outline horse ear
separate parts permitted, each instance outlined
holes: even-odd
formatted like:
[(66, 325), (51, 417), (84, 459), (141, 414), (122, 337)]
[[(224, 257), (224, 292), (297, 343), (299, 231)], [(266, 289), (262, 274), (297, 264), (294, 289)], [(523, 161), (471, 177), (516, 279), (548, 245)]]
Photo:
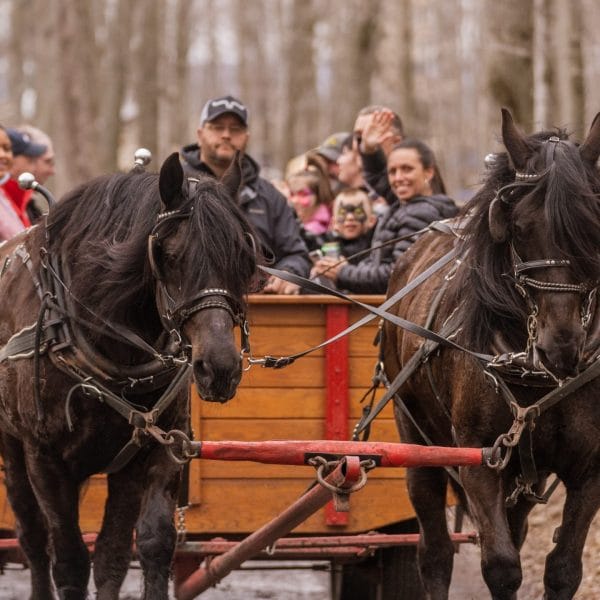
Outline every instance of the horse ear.
[(242, 185), (242, 172), (243, 152), (237, 151), (231, 163), (223, 175), (221, 181), (229, 192), (232, 198), (237, 199), (239, 191)]
[(600, 155), (600, 113), (598, 113), (594, 119), (587, 137), (583, 144), (579, 147), (581, 159), (589, 163), (594, 167)]
[(508, 238), (508, 222), (506, 212), (506, 207), (499, 197), (496, 197), (489, 206), (488, 213), (488, 219), (489, 229), (493, 242), (498, 244), (505, 242)]
[(515, 125), (512, 115), (508, 109), (502, 107), (501, 111), (502, 117), (502, 135), (504, 144), (516, 170), (524, 170), (530, 154), (530, 150), (526, 142), (524, 137)]
[(183, 200), (182, 189), (184, 179), (184, 175), (178, 153), (174, 152), (165, 160), (161, 167), (159, 177), (159, 190), (161, 199), (166, 209), (173, 210), (176, 206), (177, 201), (181, 202)]

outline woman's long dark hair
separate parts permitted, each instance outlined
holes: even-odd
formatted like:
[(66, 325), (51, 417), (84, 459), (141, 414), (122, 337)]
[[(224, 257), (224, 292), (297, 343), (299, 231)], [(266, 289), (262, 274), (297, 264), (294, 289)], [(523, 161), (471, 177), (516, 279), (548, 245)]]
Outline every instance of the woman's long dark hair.
[(439, 169), (433, 150), (421, 140), (414, 138), (406, 138), (392, 147), (392, 152), (398, 149), (413, 149), (417, 151), (422, 164), (425, 169), (433, 168), (433, 176), (430, 182), (431, 189), (433, 194), (446, 194), (446, 187)]

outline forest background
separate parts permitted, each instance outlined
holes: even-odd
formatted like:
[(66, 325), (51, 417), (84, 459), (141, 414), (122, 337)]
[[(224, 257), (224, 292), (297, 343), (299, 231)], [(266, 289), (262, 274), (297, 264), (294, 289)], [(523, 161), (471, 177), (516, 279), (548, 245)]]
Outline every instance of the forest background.
[(357, 110), (368, 104), (386, 104), (401, 114), (407, 134), (423, 138), (434, 148), (451, 194), (462, 201), (478, 188), (485, 154), (498, 150), (500, 106), (509, 106), (524, 132), (560, 125), (582, 140), (600, 106), (600, 8), (599, 0), (0, 0), (0, 124), (11, 125), (27, 122), (46, 130), (54, 140), (58, 174), (47, 184), (57, 195), (95, 174), (131, 167), (135, 148), (148, 147), (154, 155), (153, 169), (172, 151), (194, 141), (201, 107), (208, 98), (231, 93), (241, 98), (250, 109), (250, 154), (262, 164), (267, 177), (280, 176), (291, 158), (323, 141), (331, 132), (351, 130)]

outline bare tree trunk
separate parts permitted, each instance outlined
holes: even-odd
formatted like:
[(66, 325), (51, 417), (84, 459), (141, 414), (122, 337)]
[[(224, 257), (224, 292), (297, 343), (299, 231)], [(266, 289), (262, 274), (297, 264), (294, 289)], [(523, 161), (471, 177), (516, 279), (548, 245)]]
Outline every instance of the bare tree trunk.
[(98, 165), (93, 161), (96, 155), (97, 133), (96, 123), (98, 92), (96, 88), (98, 60), (91, 11), (92, 7), (90, 0), (64, 0), (57, 5), (55, 15), (55, 30), (59, 37), (59, 48), (61, 67), (58, 71), (58, 83), (62, 100), (57, 107), (60, 117), (59, 136), (57, 142), (63, 148), (63, 156), (68, 180), (73, 184), (86, 180), (99, 172)]
[(20, 108), (21, 101), (26, 85), (26, 80), (24, 76), (25, 58), (25, 54), (23, 45), (27, 36), (29, 16), (28, 13), (28, 3), (24, 0), (16, 0), (10, 4), (10, 36), (8, 44), (8, 83), (11, 91), (9, 113), (12, 114), (14, 119), (20, 120), (21, 113)]
[(175, 48), (173, 71), (169, 97), (170, 105), (169, 112), (171, 125), (169, 134), (170, 146), (174, 149), (178, 148), (189, 134), (188, 128), (190, 104), (189, 99), (188, 56), (190, 47), (191, 29), (191, 19), (192, 11), (191, 0), (176, 0), (175, 15), (173, 31)]
[(532, 24), (532, 0), (509, 0), (499, 3), (494, 0), (486, 0), (485, 11), (485, 29), (488, 42), (486, 66), (487, 76), (487, 86), (492, 100), (498, 107), (503, 106), (510, 108), (518, 124), (529, 132), (533, 126), (533, 102), (532, 43), (533, 39)]
[(549, 26), (548, 4), (546, 0), (534, 0), (533, 11), (533, 51), (532, 55), (533, 65), (534, 95), (533, 118), (535, 128), (542, 128), (548, 126), (549, 101), (550, 96), (549, 83), (548, 63), (549, 47), (549, 36), (548, 32)]
[(252, 5), (252, 11), (244, 10), (248, 3), (244, 0), (235, 0), (233, 7), (236, 27), (238, 57), (237, 76), (240, 86), (242, 98), (252, 112), (251, 128), (252, 132), (252, 146), (258, 151), (252, 153), (263, 166), (269, 166), (277, 163), (273, 147), (273, 128), (271, 122), (271, 116), (273, 108), (269, 100), (272, 95), (272, 90), (269, 81), (271, 74), (264, 42), (269, 24), (268, 10), (271, 3), (266, 6), (262, 0), (255, 0)]
[(313, 128), (318, 121), (318, 109), (315, 102), (316, 98), (315, 71), (313, 57), (313, 41), (315, 18), (312, 2), (308, 2), (301, 0), (292, 0), (289, 27), (289, 37), (285, 53), (285, 58), (287, 74), (287, 112), (284, 127), (286, 134), (283, 150), (286, 156), (292, 157), (309, 148), (315, 143), (312, 133)]
[(160, 75), (161, 48), (164, 43), (162, 0), (147, 0), (140, 5), (142, 11), (141, 20), (141, 42), (138, 52), (137, 66), (139, 67), (139, 76), (136, 87), (136, 95), (139, 108), (138, 125), (138, 137), (140, 145), (147, 148), (156, 155), (159, 151), (159, 99), (161, 91), (159, 73)]
[(600, 3), (596, 0), (580, 0), (582, 18), (580, 22), (581, 47), (583, 66), (584, 107), (583, 111), (584, 121), (584, 130), (586, 134), (592, 120), (600, 110), (600, 39), (598, 35), (598, 28), (600, 24)]
[(102, 171), (115, 171), (118, 167), (119, 150), (122, 133), (121, 110), (124, 101), (130, 64), (128, 60), (134, 3), (129, 0), (116, 0), (112, 17), (107, 24), (107, 38), (105, 50), (106, 59), (104, 63), (105, 67), (102, 72), (103, 89), (101, 123), (101, 143), (98, 148)]

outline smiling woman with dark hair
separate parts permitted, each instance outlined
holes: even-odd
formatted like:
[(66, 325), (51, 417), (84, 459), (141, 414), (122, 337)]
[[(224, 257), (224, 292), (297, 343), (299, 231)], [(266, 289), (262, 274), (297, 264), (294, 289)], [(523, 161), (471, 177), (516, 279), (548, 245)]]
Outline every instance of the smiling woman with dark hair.
[(313, 271), (324, 275), (334, 282), (338, 288), (356, 293), (379, 294), (386, 292), (388, 281), (394, 265), (399, 256), (414, 242), (416, 238), (401, 239), (416, 233), (434, 221), (452, 217), (459, 211), (453, 200), (443, 193), (433, 193), (433, 184), (444, 187), (440, 174), (435, 180), (437, 170), (435, 157), (430, 148), (420, 140), (406, 139), (393, 147), (387, 158), (387, 177), (391, 192), (386, 199), (390, 209), (378, 219), (371, 246), (372, 250), (366, 259), (355, 265), (346, 263), (337, 263), (331, 259), (324, 258), (319, 261)]

